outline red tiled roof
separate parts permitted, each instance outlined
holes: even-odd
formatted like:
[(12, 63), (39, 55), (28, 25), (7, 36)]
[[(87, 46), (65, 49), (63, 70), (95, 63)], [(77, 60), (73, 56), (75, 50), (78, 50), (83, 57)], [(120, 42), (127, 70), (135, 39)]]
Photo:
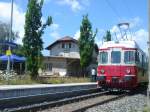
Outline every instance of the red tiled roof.
[(77, 43), (79, 42), (75, 39), (69, 36), (65, 36), (65, 37), (59, 39), (54, 42), (44, 49), (50, 50), (55, 44), (56, 44), (60, 42), (72, 42)]

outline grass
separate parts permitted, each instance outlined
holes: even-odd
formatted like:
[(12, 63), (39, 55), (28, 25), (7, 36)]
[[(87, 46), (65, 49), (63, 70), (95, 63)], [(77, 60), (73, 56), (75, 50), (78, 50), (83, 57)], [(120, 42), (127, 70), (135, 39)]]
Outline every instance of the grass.
[(150, 107), (145, 107), (143, 111), (144, 112), (150, 112)]
[(18, 76), (15, 76), (15, 77), (8, 80), (0, 79), (0, 85), (18, 85), (33, 84), (57, 84), (72, 83), (79, 83), (86, 82), (90, 82), (90, 78), (86, 78), (80, 77), (81, 78), (73, 77), (54, 77), (40, 78), (40, 77), (35, 80), (34, 80), (28, 75), (22, 75)]
[(90, 78), (86, 78), (80, 77), (81, 78), (73, 77), (49, 77), (51, 78), (47, 78), (43, 80), (42, 79), (43, 83), (45, 83), (49, 84), (49, 83), (53, 84), (57, 84), (70, 83), (77, 83), (90, 82)]
[(9, 80), (5, 80), (4, 79), (2, 80), (1, 78), (0, 82), (0, 85), (18, 85), (31, 84), (36, 84), (39, 83), (35, 80), (32, 80), (30, 76), (28, 75), (25, 76), (25, 75), (21, 76), (15, 76), (15, 77), (11, 79), (11, 77)]
[[(145, 107), (142, 112), (150, 112), (150, 107), (146, 106)], [(136, 111), (130, 111), (133, 112), (140, 112), (138, 111), (134, 110)]]

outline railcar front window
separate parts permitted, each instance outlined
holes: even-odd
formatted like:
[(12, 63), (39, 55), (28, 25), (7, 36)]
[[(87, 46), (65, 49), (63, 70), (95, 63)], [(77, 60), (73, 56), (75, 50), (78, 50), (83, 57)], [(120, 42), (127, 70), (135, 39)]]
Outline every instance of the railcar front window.
[(108, 62), (108, 53), (106, 52), (100, 52), (99, 59), (99, 63), (104, 64)]
[(124, 62), (127, 64), (133, 64), (135, 61), (135, 52), (133, 51), (125, 51), (124, 58)]
[(111, 54), (111, 63), (115, 63), (114, 64), (116, 63), (117, 64), (121, 62), (121, 52), (119, 51), (112, 51)]

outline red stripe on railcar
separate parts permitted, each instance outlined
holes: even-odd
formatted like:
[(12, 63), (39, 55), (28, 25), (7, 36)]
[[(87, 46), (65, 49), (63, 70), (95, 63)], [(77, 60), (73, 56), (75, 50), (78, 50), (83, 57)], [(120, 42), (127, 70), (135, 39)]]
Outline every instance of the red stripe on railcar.
[[(136, 66), (132, 66), (118, 65), (108, 65), (110, 66), (106, 65), (108, 66), (98, 66), (97, 71), (97, 73), (98, 71), (97, 76), (104, 75), (105, 77), (105, 83), (107, 84), (104, 84), (110, 87), (123, 88), (133, 87), (137, 86), (137, 68)], [(131, 76), (132, 78), (131, 80), (127, 81), (124, 80), (125, 76)], [(101, 70), (104, 70), (104, 72), (102, 75)], [(114, 79), (118, 81), (114, 82), (113, 81)], [(129, 69), (130, 71), (128, 74)]]

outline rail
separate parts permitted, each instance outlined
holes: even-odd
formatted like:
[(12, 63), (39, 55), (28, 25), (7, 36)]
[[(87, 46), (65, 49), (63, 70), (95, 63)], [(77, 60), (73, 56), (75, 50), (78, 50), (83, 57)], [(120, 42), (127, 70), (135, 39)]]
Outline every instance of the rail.
[[(34, 107), (37, 108), (41, 108), (41, 104), (43, 107), (43, 105), (54, 104), (54, 102), (59, 102), (59, 100), (64, 99), (66, 99), (79, 96), (84, 95), (95, 93), (96, 93), (100, 91), (98, 88), (94, 88), (92, 89), (85, 89), (74, 91), (69, 91), (53, 93), (40, 94), (36, 95), (32, 95), (16, 97), (6, 98), (0, 99), (0, 111), (5, 111), (3, 110), (7, 111), (5, 110), (12, 112), (20, 111), (20, 109), (18, 111), (18, 108), (24, 109), (23, 110), (33, 109)], [(49, 102), (48, 104), (46, 103)]]

